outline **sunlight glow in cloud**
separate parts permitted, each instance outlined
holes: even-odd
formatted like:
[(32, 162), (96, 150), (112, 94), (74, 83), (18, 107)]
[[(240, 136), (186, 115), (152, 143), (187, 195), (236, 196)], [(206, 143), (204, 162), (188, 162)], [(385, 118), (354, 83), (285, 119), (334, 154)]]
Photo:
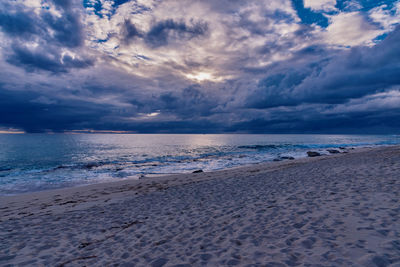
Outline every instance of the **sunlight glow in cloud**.
[(212, 73), (202, 72), (197, 72), (199, 73), (191, 74), (187, 74), (186, 77), (197, 82), (211, 81), (214, 82), (220, 82), (224, 80), (222, 77), (216, 77), (211, 74)]

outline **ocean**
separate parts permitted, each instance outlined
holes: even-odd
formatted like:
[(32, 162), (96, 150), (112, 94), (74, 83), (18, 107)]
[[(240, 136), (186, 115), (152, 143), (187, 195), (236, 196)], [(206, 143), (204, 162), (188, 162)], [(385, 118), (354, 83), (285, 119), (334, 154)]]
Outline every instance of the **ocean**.
[(127, 179), (136, 179), (142, 176), (147, 176), (177, 173), (188, 173), (196, 170), (211, 171), (270, 161), (285, 156), (297, 158), (306, 157), (309, 150), (317, 151), (323, 154), (329, 154), (326, 149), (344, 147), (365, 147), (400, 144), (400, 136), (396, 135), (278, 135), (262, 134), (258, 135), (244, 134), (0, 134), (0, 195), (8, 195), (89, 184)]

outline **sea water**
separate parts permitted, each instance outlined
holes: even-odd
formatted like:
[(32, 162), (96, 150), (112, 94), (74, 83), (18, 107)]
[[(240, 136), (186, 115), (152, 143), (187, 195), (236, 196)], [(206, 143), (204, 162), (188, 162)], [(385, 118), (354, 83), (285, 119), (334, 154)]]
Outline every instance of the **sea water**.
[(204, 171), (218, 170), (256, 163), (271, 161), (283, 156), (298, 158), (307, 156), (306, 152), (310, 150), (317, 151), (323, 154), (328, 154), (327, 149), (343, 147), (363, 147), (385, 145), (400, 144), (400, 136), (396, 135), (270, 135), (224, 134), (104, 134), (0, 134), (0, 195), (5, 195), (59, 188), (126, 179), (133, 179), (143, 176), (177, 173), (189, 173), (200, 168)]

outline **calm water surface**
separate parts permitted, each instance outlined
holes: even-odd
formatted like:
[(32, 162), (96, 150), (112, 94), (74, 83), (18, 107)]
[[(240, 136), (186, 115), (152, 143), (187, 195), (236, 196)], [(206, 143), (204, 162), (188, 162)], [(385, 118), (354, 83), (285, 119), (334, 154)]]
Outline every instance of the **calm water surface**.
[(207, 135), (125, 134), (25, 134), (21, 135), (5, 134), (0, 134), (0, 195), (13, 194), (94, 183), (139, 177), (141, 175), (148, 175), (191, 172), (197, 169), (202, 169), (206, 171), (216, 170), (273, 160), (280, 156), (305, 157), (308, 150), (318, 151), (327, 154), (327, 148), (370, 146), (400, 144), (400, 136), (396, 135), (239, 135), (235, 134)]

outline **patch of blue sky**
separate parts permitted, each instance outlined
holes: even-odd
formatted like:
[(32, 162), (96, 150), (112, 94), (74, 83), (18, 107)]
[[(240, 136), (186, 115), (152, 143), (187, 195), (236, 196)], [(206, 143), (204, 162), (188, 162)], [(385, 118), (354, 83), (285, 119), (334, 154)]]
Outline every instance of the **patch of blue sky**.
[[(109, 18), (113, 16), (116, 12), (119, 7), (120, 6), (126, 3), (131, 2), (131, 0), (116, 0), (112, 1), (111, 9), (105, 10), (103, 7), (102, 1), (100, 0), (83, 0), (83, 6), (88, 10), (90, 10), (99, 17), (102, 18), (105, 16)], [(147, 11), (151, 10), (150, 8), (137, 4), (135, 0), (134, 7), (134, 8), (131, 14), (140, 14)]]
[(104, 43), (108, 41), (110, 39), (108, 38), (104, 39), (99, 39), (95, 41), (98, 43)]
[(101, 18), (103, 17), (103, 14), (101, 13), (102, 9), (102, 4), (100, 0), (83, 0), (83, 6), (87, 9), (92, 10), (94, 13), (95, 14)]
[(303, 24), (316, 24), (322, 27), (326, 28), (329, 24), (328, 18), (321, 13), (317, 12), (314, 11), (309, 8), (305, 8), (303, 0), (292, 0), (292, 4)]
[(375, 43), (378, 43), (383, 40), (387, 37), (388, 33), (383, 33), (385, 34), (382, 34), (373, 39), (374, 44)]
[(114, 0), (113, 7), (118, 7), (118, 6), (128, 2), (131, 0)]
[(142, 60), (150, 60), (152, 59), (148, 57), (143, 55), (138, 54), (134, 56), (136, 58)]

